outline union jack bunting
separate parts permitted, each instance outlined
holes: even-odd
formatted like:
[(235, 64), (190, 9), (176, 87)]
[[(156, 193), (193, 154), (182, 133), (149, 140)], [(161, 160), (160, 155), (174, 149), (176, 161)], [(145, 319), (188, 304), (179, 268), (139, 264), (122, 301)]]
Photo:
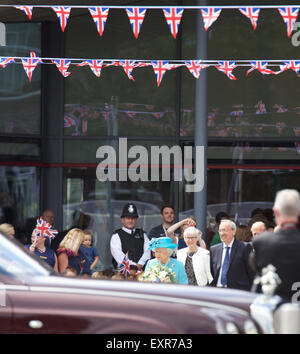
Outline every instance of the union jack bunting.
[(38, 57), (36, 56), (35, 52), (31, 51), (30, 54), (30, 58), (21, 58), (21, 59), (23, 66), (24, 69), (29, 79), (29, 81), (31, 81), (33, 72), (38, 64), (38, 63), (42, 63), (42, 60)]
[(90, 68), (93, 73), (98, 77), (100, 77), (101, 73), (102, 66), (103, 64), (103, 60), (87, 60), (79, 64), (76, 65), (78, 66), (82, 66), (89, 65)]
[(0, 56), (0, 67), (6, 68), (5, 67), (10, 63), (11, 63), (15, 62), (14, 58), (8, 57), (10, 58), (1, 58)]
[(200, 71), (205, 68), (208, 67), (209, 67), (209, 65), (201, 64), (201, 60), (194, 60), (190, 61), (186, 61), (185, 64), (186, 66), (194, 77), (198, 79), (200, 76)]
[(277, 104), (276, 104), (272, 107), (277, 110), (275, 111), (278, 113), (283, 113), (288, 111), (288, 109), (287, 109), (281, 105)]
[(33, 8), (33, 6), (13, 6), (16, 8), (23, 11), (28, 17), (30, 21), (31, 20)]
[(282, 17), (287, 27), (287, 33), (288, 37), (290, 36), (293, 30), (293, 28), (297, 18), (299, 10), (299, 8), (292, 7), (289, 7), (285, 8), (279, 8), (278, 10)]
[(126, 277), (128, 277), (130, 274), (130, 264), (128, 256), (128, 252), (127, 252), (124, 257), (124, 260), (123, 258), (121, 265), (120, 263), (119, 269), (120, 273), (124, 275)]
[(276, 72), (276, 74), (278, 74), (282, 72), (290, 69), (294, 71), (298, 74), (299, 74), (300, 68), (300, 61), (296, 61), (293, 60), (289, 61), (285, 61), (283, 65), (280, 65), (280, 71)]
[(71, 7), (57, 6), (53, 6), (52, 8), (55, 12), (60, 22), (60, 25), (63, 32), (64, 32), (65, 28), (67, 24), (68, 19), (71, 11)]
[(135, 38), (138, 38), (141, 27), (142, 24), (146, 13), (146, 9), (144, 8), (126, 8), (126, 12), (127, 14), (132, 27)]
[(246, 8), (239, 8), (239, 11), (244, 15), (249, 18), (254, 29), (255, 30), (257, 26), (257, 23), (259, 15), (260, 9), (258, 8), (252, 8), (248, 7)]
[(244, 113), (244, 111), (240, 109), (241, 110), (235, 110), (231, 112), (230, 113), (231, 116), (242, 116)]
[(176, 7), (172, 8), (167, 8), (163, 9), (163, 12), (170, 29), (171, 33), (174, 38), (176, 38), (181, 20), (183, 13), (184, 9), (180, 8), (174, 8)]
[(102, 36), (107, 19), (109, 11), (109, 8), (103, 7), (89, 7), (89, 10), (92, 17), (95, 23), (99, 34)]
[(37, 223), (35, 228), (37, 237), (43, 237), (51, 239), (54, 239), (58, 233), (58, 231), (54, 229), (51, 225), (40, 217), (40, 218), (37, 219)]
[(131, 74), (133, 69), (135, 68), (135, 61), (133, 60), (120, 60), (119, 62), (120, 64), (123, 68), (125, 72), (129, 79), (135, 81)]
[(260, 71), (263, 75), (270, 74), (276, 74), (275, 72), (269, 69), (267, 69), (268, 62), (262, 61), (255, 61), (250, 63), (251, 64), (251, 68), (247, 71), (246, 76), (251, 72), (255, 70), (256, 70)]
[(65, 77), (69, 76), (71, 73), (66, 70), (68, 70), (70, 63), (71, 65), (71, 60), (65, 59), (53, 59), (52, 61), (56, 66), (62, 75)]
[(228, 78), (232, 80), (236, 80), (236, 78), (232, 73), (232, 72), (236, 67), (235, 62), (231, 61), (222, 61), (218, 63), (220, 64), (216, 66), (215, 66), (218, 70), (226, 74)]
[(157, 79), (157, 84), (158, 88), (164, 75), (167, 70), (169, 70), (169, 65), (167, 61), (152, 61), (151, 64), (152, 66)]
[(71, 115), (69, 114), (65, 114), (64, 117), (64, 128), (68, 128), (76, 124)]
[(257, 114), (265, 114), (267, 112), (266, 109), (265, 104), (260, 100), (257, 104), (256, 106), (255, 104), (255, 108), (257, 108), (256, 113)]
[(208, 29), (219, 16), (221, 12), (222, 9), (220, 8), (202, 8), (201, 11), (202, 16), (205, 30), (207, 31)]

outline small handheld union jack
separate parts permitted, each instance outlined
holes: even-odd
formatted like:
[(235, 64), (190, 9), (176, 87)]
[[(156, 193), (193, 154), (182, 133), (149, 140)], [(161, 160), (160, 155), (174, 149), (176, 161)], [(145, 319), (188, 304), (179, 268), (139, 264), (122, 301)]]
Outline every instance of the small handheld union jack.
[(126, 277), (128, 277), (130, 274), (130, 264), (128, 256), (128, 251), (125, 255), (123, 260), (119, 267), (119, 269), (120, 273), (124, 275)]
[(126, 8), (126, 12), (130, 21), (133, 31), (135, 38), (138, 38), (141, 27), (142, 24), (146, 13), (146, 9), (144, 8)]
[(54, 239), (58, 233), (58, 231), (54, 229), (51, 225), (40, 217), (40, 218), (37, 219), (37, 223), (35, 229), (36, 232), (35, 233), (36, 237), (43, 237), (51, 239)]
[(174, 8), (176, 7), (172, 8), (167, 8), (163, 9), (163, 12), (170, 29), (172, 35), (176, 40), (176, 38), (181, 20), (183, 13), (184, 9), (180, 8)]

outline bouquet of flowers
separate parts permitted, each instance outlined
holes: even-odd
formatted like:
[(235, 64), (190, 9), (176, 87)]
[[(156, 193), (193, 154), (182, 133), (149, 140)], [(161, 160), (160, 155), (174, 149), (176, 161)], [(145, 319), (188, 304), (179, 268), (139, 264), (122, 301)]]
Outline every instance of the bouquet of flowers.
[(156, 263), (149, 269), (140, 275), (138, 278), (139, 281), (147, 282), (162, 283), (177, 283), (176, 276), (176, 275), (172, 270), (172, 269), (160, 263)]

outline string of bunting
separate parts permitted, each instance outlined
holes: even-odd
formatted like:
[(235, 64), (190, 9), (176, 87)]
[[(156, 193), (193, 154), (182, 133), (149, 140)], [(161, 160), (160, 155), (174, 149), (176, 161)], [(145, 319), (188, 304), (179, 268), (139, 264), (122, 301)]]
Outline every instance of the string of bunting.
[[(227, 76), (231, 80), (236, 80), (236, 76), (233, 74), (233, 70), (240, 66), (246, 66), (251, 68), (246, 72), (246, 77), (256, 70), (265, 75), (276, 75), (288, 70), (293, 70), (299, 77), (300, 65), (300, 60), (255, 60), (238, 60), (234, 61), (214, 60), (148, 60), (126, 59), (73, 59), (51, 58), (41, 58), (36, 56), (35, 52), (31, 51), (29, 57), (0, 57), (0, 67), (4, 68), (10, 64), (22, 64), (25, 71), (28, 77), (29, 81), (31, 81), (33, 73), (38, 64), (54, 64), (64, 77), (68, 77), (71, 73), (69, 70), (70, 65), (83, 66), (89, 66), (94, 75), (100, 78), (102, 68), (112, 66), (122, 67), (124, 71), (130, 80), (135, 81), (132, 75), (132, 69), (152, 66), (154, 72), (157, 80), (157, 86), (159, 86), (165, 73), (169, 70), (175, 69), (181, 67), (186, 67), (193, 76), (198, 79), (202, 70), (212, 66)], [(278, 71), (271, 70), (268, 66), (280, 67)]]
[(32, 6), (24, 5), (20, 6), (16, 5), (0, 5), (0, 7), (13, 7), (24, 12), (31, 21), (34, 8), (51, 8), (56, 14), (59, 20), (62, 31), (65, 31), (72, 8), (85, 8), (89, 10), (90, 14), (94, 21), (100, 36), (102, 36), (109, 13), (109, 9), (124, 9), (128, 16), (135, 38), (138, 38), (140, 30), (146, 14), (147, 10), (162, 10), (173, 37), (176, 38), (184, 11), (187, 10), (201, 10), (204, 28), (207, 31), (210, 27), (218, 18), (223, 10), (230, 9), (236, 9), (249, 19), (255, 31), (261, 9), (278, 9), (287, 28), (287, 35), (290, 36), (297, 18), (300, 7), (296, 5), (282, 6), (271, 5), (247, 6), (213, 6), (209, 7), (201, 6), (183, 6), (179, 7), (169, 6), (150, 6), (138, 7), (116, 6), (84, 6), (80, 5), (74, 6), (30, 5)]

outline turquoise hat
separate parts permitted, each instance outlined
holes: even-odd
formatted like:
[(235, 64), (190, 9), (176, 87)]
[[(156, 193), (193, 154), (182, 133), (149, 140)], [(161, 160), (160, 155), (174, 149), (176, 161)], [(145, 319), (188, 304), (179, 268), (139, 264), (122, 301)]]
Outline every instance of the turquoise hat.
[(161, 237), (157, 238), (152, 238), (149, 244), (149, 248), (150, 250), (154, 250), (156, 248), (166, 248), (173, 249), (177, 248), (177, 244), (173, 243), (171, 238), (169, 237)]

